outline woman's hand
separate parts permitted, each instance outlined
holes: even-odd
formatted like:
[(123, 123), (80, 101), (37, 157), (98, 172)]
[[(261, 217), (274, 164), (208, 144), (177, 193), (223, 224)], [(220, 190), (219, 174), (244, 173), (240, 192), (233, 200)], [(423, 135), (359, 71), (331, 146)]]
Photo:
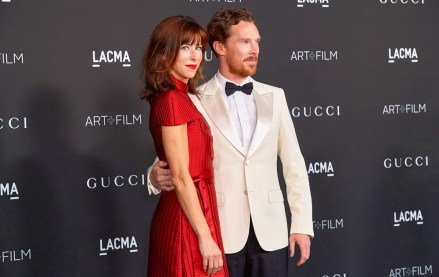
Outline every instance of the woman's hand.
[(200, 250), (203, 260), (203, 269), (209, 276), (215, 274), (222, 269), (223, 265), (222, 253), (221, 251), (213, 239), (210, 235), (203, 237), (199, 237), (199, 246)]

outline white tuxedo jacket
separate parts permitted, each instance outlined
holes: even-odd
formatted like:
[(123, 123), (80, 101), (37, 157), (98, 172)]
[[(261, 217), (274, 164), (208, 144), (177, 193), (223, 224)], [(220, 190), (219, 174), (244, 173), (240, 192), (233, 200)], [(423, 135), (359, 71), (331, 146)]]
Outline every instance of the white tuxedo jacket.
[(200, 98), (190, 94), (192, 100), (198, 109), (203, 115), (210, 126), (214, 144), (214, 169), (218, 208), (225, 253), (229, 254), (238, 252), (243, 248), (248, 238), (250, 221), (251, 217), (256, 235), (259, 243), (264, 250), (271, 251), (288, 246), (288, 229), (283, 196), (280, 188), (277, 171), (277, 157), (279, 156), (282, 163), (288, 201), (291, 213), (291, 222), (290, 233), (301, 233), (313, 236), (312, 213), (312, 205), (308, 177), (304, 160), (300, 151), (295, 131), (283, 90), (252, 80), (254, 85), (253, 92), (257, 110), (257, 123), (247, 156), (244, 154), (242, 145), (238, 136), (234, 130), (228, 111), (227, 104), (214, 77), (199, 88)]

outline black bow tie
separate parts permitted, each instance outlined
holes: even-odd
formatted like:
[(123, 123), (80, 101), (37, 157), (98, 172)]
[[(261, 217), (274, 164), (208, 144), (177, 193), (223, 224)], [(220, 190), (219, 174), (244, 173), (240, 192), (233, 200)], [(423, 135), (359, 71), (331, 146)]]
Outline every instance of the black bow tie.
[(226, 82), (225, 89), (226, 95), (229, 96), (233, 94), (233, 93), (237, 91), (241, 91), (248, 95), (250, 95), (253, 89), (253, 85), (252, 82), (247, 83), (242, 86), (236, 85), (230, 82)]

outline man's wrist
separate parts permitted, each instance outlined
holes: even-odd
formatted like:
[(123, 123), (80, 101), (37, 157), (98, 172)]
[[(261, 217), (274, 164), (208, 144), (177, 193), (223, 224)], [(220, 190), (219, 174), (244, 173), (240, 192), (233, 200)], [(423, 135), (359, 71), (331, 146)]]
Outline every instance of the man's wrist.
[(151, 195), (152, 194), (156, 195), (160, 193), (162, 191), (158, 188), (148, 180), (147, 185), (149, 194)]
[(149, 195), (153, 194), (156, 195), (160, 193), (162, 191), (152, 183), (150, 177), (151, 172), (153, 168), (154, 164), (148, 168), (147, 173), (147, 183), (148, 191)]

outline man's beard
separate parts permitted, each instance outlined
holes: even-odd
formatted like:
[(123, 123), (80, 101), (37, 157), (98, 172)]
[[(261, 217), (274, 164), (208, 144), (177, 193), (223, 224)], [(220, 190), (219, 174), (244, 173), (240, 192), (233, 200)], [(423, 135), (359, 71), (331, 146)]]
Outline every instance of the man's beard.
[[(253, 76), (256, 73), (257, 69), (257, 65), (258, 57), (249, 57), (251, 58), (246, 58), (242, 63), (236, 66), (235, 65), (234, 63), (230, 62), (231, 63), (228, 62), (230, 70), (231, 73), (240, 77), (245, 78), (249, 76)], [(246, 61), (256, 61), (256, 63), (255, 64), (250, 66), (246, 65), (245, 64)]]

